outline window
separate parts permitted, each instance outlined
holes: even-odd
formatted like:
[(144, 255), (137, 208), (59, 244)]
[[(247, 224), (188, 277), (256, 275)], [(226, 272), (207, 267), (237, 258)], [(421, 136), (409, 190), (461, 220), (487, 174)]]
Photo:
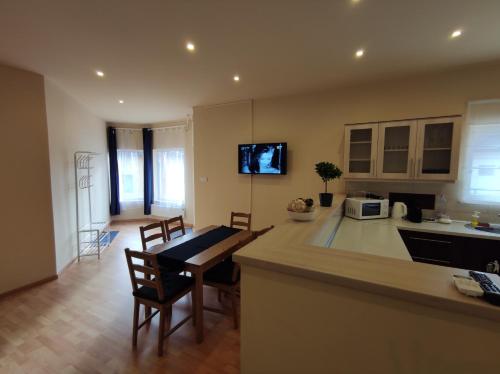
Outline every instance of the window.
[(120, 202), (144, 202), (144, 184), (143, 163), (144, 165), (143, 156), (143, 150), (117, 150), (119, 178), (119, 191)]
[(184, 148), (169, 148), (167, 149), (155, 149), (153, 152), (154, 166), (153, 164), (154, 176), (154, 203), (159, 206), (169, 208), (184, 209), (185, 205), (185, 155)]
[(462, 200), (467, 203), (482, 204), (500, 204), (500, 100), (487, 100), (489, 101), (473, 102), (469, 104), (468, 119), (468, 123), (465, 131), (463, 157), (463, 166), (464, 176), (462, 196)]

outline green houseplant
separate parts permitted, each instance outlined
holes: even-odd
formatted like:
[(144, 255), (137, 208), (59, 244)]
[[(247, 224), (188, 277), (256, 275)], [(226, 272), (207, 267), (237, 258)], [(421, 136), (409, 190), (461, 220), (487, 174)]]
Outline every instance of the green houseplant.
[(325, 207), (331, 207), (333, 198), (333, 193), (327, 193), (327, 184), (328, 182), (338, 178), (342, 175), (342, 171), (334, 164), (329, 162), (320, 162), (315, 165), (315, 169), (316, 173), (320, 176), (323, 181), (325, 185), (325, 192), (319, 194), (320, 200), (320, 206)]

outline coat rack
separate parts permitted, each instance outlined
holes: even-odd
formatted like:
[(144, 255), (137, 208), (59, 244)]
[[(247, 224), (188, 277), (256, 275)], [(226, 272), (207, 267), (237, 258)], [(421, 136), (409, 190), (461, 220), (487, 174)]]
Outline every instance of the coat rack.
[[(95, 162), (99, 155), (98, 153), (83, 151), (74, 152), (76, 199), (77, 242), (78, 250), (78, 262), (81, 257), (97, 255), (100, 260), (101, 251), (110, 244), (110, 237), (108, 227), (108, 222), (104, 222), (94, 221), (92, 205), (93, 182), (95, 175), (93, 174)], [(84, 224), (79, 216), (85, 213), (88, 215), (88, 222)], [(85, 202), (83, 196), (86, 196)], [(85, 194), (81, 197), (81, 193)]]

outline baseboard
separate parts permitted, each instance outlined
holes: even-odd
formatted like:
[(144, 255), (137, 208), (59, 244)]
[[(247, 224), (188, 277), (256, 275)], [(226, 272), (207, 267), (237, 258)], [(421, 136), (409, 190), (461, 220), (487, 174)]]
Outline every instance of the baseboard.
[(10, 296), (16, 293), (22, 292), (35, 287), (54, 280), (58, 279), (58, 275), (57, 274), (42, 279), (38, 281), (30, 283), (21, 287), (10, 290), (0, 294), (0, 299), (5, 297)]
[(77, 259), (77, 257), (76, 257), (71, 260), (65, 265), (63, 267), (58, 273), (59, 276), (71, 266)]

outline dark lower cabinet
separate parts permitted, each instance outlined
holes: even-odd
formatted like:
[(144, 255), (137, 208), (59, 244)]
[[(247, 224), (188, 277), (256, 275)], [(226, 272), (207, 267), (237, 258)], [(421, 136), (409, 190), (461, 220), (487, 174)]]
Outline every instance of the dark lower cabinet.
[(414, 261), (459, 268), (482, 271), (487, 271), (488, 264), (496, 261), (500, 262), (500, 240), (494, 240), (480, 239), (448, 235), (434, 234), (400, 229), (399, 232), (411, 256)]

